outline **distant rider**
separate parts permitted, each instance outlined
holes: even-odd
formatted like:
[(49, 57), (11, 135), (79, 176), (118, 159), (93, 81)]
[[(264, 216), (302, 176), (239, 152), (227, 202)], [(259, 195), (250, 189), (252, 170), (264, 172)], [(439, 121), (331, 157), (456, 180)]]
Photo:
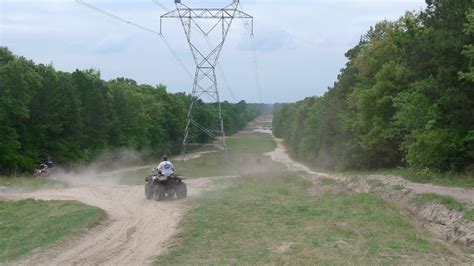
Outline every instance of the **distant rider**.
[(162, 158), (163, 160), (156, 168), (157, 171), (158, 169), (158, 174), (161, 175), (168, 177), (174, 174), (174, 168), (173, 164), (169, 161), (168, 160), (166, 155), (165, 154)]
[(46, 174), (48, 170), (48, 166), (47, 166), (46, 162), (41, 164), (39, 169), (36, 169), (33, 175), (33, 177), (38, 177), (42, 176)]
[(51, 157), (47, 157), (46, 162), (45, 160), (45, 164), (46, 164), (48, 169), (50, 169), (54, 167), (54, 162), (53, 162)]
[(47, 172), (48, 168), (48, 165), (45, 163), (44, 163), (40, 165), (40, 169), (39, 171), (40, 173)]

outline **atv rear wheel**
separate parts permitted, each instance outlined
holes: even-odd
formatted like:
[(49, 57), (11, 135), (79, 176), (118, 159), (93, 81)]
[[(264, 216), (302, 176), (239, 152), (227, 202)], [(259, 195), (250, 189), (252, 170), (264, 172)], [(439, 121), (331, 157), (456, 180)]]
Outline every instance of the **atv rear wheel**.
[(145, 184), (145, 198), (148, 200), (152, 199), (154, 195), (154, 190), (153, 183), (149, 182), (150, 183)]
[(178, 199), (181, 199), (186, 198), (187, 194), (187, 187), (185, 183), (181, 182), (176, 186), (176, 194)]
[(169, 200), (173, 199), (176, 193), (174, 189), (168, 189), (167, 194), (167, 199)]
[(166, 187), (164, 185), (160, 184), (156, 184), (155, 187), (155, 192), (154, 196), (156, 201), (161, 201), (165, 199), (166, 197)]

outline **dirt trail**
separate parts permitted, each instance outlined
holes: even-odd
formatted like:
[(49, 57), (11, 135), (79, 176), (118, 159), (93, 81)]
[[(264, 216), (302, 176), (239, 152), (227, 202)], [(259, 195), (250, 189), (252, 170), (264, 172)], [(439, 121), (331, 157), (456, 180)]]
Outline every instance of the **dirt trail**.
[(370, 177), (377, 178), (393, 182), (400, 182), (404, 186), (412, 190), (417, 194), (428, 193), (435, 193), (435, 194), (451, 196), (459, 201), (467, 203), (474, 206), (474, 189), (470, 189), (453, 187), (446, 187), (429, 184), (424, 184), (411, 182), (404, 179), (400, 177), (391, 175), (370, 175)]
[[(165, 249), (167, 244), (176, 232), (178, 223), (187, 209), (186, 200), (161, 202), (144, 200), (143, 186), (101, 185), (39, 191), (30, 193), (17, 194), (6, 194), (0, 195), (12, 199), (32, 198), (47, 200), (53, 199), (64, 200), (75, 200), (104, 209), (108, 216), (108, 220), (103, 224), (92, 230), (85, 235), (76, 239), (62, 243), (45, 251), (34, 255), (18, 263), (22, 265), (95, 265), (99, 264), (118, 265), (141, 265), (151, 263), (154, 256), (161, 254)], [(190, 196), (194, 196), (206, 189), (210, 189), (213, 178), (202, 178), (187, 181)]]
[[(280, 163), (284, 165), (289, 169), (287, 170), (296, 171), (301, 171), (314, 175), (316, 175), (324, 177), (329, 177), (330, 175), (325, 173), (312, 171), (310, 168), (302, 164), (297, 162), (290, 158), (285, 147), (282, 139), (277, 138), (273, 137), (277, 145), (276, 149), (274, 151), (266, 153), (265, 155), (270, 156), (271, 159), (276, 162)], [(331, 177), (339, 179), (341, 179), (340, 177), (336, 176), (331, 176)]]
[[(441, 195), (448, 195), (460, 201), (470, 204), (474, 204), (474, 189), (468, 189), (452, 187), (446, 187), (429, 184), (414, 183), (403, 179), (403, 178), (391, 175), (370, 175), (371, 178), (375, 178), (388, 183), (399, 184), (410, 189), (417, 194), (426, 193), (435, 193)], [(291, 159), (288, 155), (282, 139), (274, 138), (277, 144), (277, 148), (273, 151), (266, 154), (269, 156), (275, 161), (286, 165), (289, 170), (303, 171), (311, 174), (345, 181), (348, 178), (338, 175), (331, 175), (324, 173), (313, 171), (306, 166)]]

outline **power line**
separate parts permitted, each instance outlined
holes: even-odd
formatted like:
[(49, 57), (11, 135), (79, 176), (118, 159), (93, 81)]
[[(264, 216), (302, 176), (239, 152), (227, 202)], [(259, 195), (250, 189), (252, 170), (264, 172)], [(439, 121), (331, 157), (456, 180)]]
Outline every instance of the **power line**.
[(123, 18), (104, 10), (85, 2), (86, 1), (80, 0), (76, 0), (76, 2), (95, 11), (125, 23), (141, 29), (148, 32), (155, 34), (160, 35), (160, 33), (151, 29), (145, 27), (135, 23), (127, 20)]
[(237, 101), (237, 99), (231, 87), (230, 86), (222, 67), (220, 63), (217, 63), (218, 69), (221, 75), (225, 85), (229, 92), (232, 98), (236, 103)]
[(135, 27), (153, 34), (159, 36), (169, 51), (180, 65), (187, 74), (190, 79), (194, 79), (194, 77), (191, 73), (186, 67), (182, 60), (179, 57), (176, 52), (169, 43), (166, 39), (161, 33), (149, 28), (143, 26), (125, 19), (121, 17), (104, 10), (97, 7), (86, 2), (82, 0), (76, 0), (76, 2), (84, 6), (97, 12), (110, 17), (114, 19)]
[(175, 58), (179, 63), (183, 69), (186, 73), (188, 77), (192, 80), (194, 79), (194, 77), (191, 73), (186, 67), (183, 62), (179, 57), (175, 51), (167, 40), (163, 34), (159, 34), (162, 40), (168, 48), (169, 50)]
[(255, 70), (255, 76), (258, 93), (259, 100), (262, 104), (263, 103), (262, 94), (262, 88), (260, 75), (259, 71), (257, 55), (255, 42), (254, 35), (251, 35), (252, 49), (253, 58)]
[(152, 2), (157, 5), (161, 7), (164, 11), (168, 12), (171, 10), (169, 9), (164, 5), (157, 0), (153, 0)]
[[(258, 63), (255, 40), (253, 32), (250, 28), (253, 28), (249, 23), (246, 18), (243, 18), (245, 28), (248, 32), (250, 36), (250, 44), (252, 52), (252, 59), (254, 66), (255, 78), (257, 89), (259, 100), (262, 104), (263, 103), (262, 96), (262, 88), (261, 81), (258, 64)], [(243, 5), (239, 4), (239, 5), (242, 12), (242, 6)]]

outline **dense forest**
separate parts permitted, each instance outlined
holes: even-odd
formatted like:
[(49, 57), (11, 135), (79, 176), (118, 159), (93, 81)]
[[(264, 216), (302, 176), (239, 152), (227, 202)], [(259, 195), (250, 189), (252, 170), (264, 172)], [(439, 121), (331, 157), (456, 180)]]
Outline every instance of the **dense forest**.
[[(183, 93), (169, 93), (164, 86), (139, 85), (134, 80), (123, 78), (107, 81), (102, 80), (98, 71), (90, 70), (67, 73), (55, 70), (51, 65), (36, 64), (22, 57), (15, 56), (5, 46), (0, 49), (0, 174), (9, 174), (15, 172), (30, 171), (48, 156), (52, 156), (56, 162), (63, 165), (89, 161), (106, 151), (122, 148), (137, 150), (151, 155), (175, 153), (180, 150), (184, 132), (188, 106), (192, 99), (190, 95)], [(260, 107), (242, 101), (236, 104), (225, 102), (221, 104), (226, 134), (232, 134), (242, 128), (260, 112)], [(217, 120), (216, 113), (211, 109), (216, 104), (209, 104), (198, 101), (193, 112), (195, 120), (205, 126), (213, 124)], [(207, 142), (211, 140), (202, 135), (194, 142)]]
[(297, 103), (280, 105), (274, 113), (273, 127), (275, 136), (284, 138), (292, 155), (324, 168), (337, 170), (387, 168), (400, 166), (441, 171), (474, 171), (474, 0), (426, 0), (427, 8), (417, 13), (408, 12), (396, 22), (382, 21), (370, 29), (361, 39), (359, 43), (345, 54), (349, 62), (341, 71), (335, 84), (321, 97), (310, 97)]

